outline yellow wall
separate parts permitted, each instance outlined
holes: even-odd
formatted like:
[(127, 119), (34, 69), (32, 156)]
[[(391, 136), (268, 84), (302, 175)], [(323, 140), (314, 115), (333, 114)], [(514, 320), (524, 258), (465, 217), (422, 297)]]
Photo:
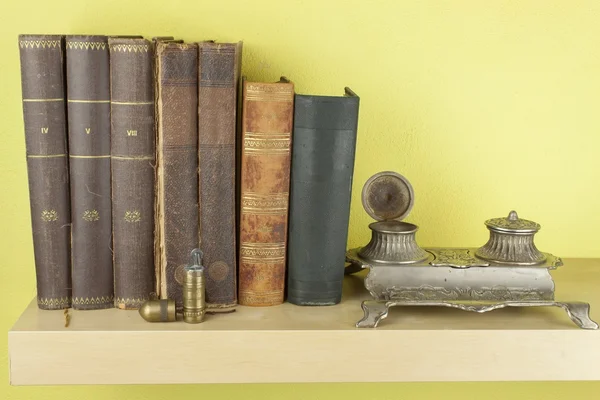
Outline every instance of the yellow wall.
[[(487, 240), (484, 219), (506, 215), (513, 207), (524, 217), (543, 224), (537, 240), (539, 248), (566, 257), (600, 257), (598, 242), (600, 180), (598, 96), (600, 90), (600, 3), (592, 0), (482, 1), (254, 0), (250, 1), (104, 0), (81, 1), (41, 0), (4, 0), (0, 12), (0, 175), (2, 186), (0, 197), (1, 238), (0, 323), (5, 333), (35, 293), (21, 109), (17, 33), (82, 33), (172, 35), (188, 40), (215, 39), (222, 41), (245, 40), (244, 71), (251, 79), (275, 80), (282, 73), (295, 81), (298, 93), (341, 94), (344, 86), (351, 86), (362, 98), (349, 245), (362, 245), (368, 238), (367, 220), (359, 201), (361, 185), (373, 173), (390, 168), (407, 176), (416, 190), (416, 205), (408, 220), (421, 226), (418, 238), (422, 245), (477, 246)], [(132, 399), (236, 398), (243, 399), (417, 399), (510, 399), (593, 398), (600, 388), (596, 383), (396, 384), (374, 385), (207, 385), (203, 386), (56, 388), (8, 388), (6, 342), (0, 343), (1, 392), (9, 399), (89, 400), (121, 398)]]

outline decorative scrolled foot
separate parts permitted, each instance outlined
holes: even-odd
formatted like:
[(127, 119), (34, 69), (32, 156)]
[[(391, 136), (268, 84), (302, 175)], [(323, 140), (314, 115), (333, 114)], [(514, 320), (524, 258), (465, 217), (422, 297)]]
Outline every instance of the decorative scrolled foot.
[(365, 266), (357, 257), (356, 252), (358, 251), (355, 249), (353, 250), (348, 250), (345, 261), (345, 262), (350, 265), (346, 265), (344, 274), (347, 275), (353, 274), (362, 271)]
[(346, 266), (344, 270), (344, 275), (348, 275), (356, 273), (362, 271), (362, 265), (354, 262), (345, 261), (350, 264)]
[(582, 329), (589, 329), (593, 330), (598, 329), (598, 324), (591, 319), (589, 315), (590, 307), (589, 303), (579, 302), (570, 302), (566, 303), (562, 302), (556, 302), (555, 304), (565, 310), (572, 321)]
[(374, 328), (378, 325), (381, 320), (386, 318), (388, 314), (388, 304), (384, 302), (380, 302), (371, 300), (367, 300), (362, 302), (361, 306), (364, 313), (364, 317), (356, 323), (356, 327), (361, 328)]

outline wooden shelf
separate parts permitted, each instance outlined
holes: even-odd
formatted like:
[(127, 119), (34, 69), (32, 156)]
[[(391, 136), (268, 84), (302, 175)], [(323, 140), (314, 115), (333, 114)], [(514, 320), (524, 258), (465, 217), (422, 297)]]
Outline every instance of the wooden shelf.
[[(391, 309), (390, 316), (375, 329), (356, 329), (353, 324), (363, 316), (359, 301), (370, 297), (362, 285), (363, 274), (346, 278), (343, 302), (337, 306), (319, 307), (300, 307), (289, 304), (265, 308), (240, 307), (233, 314), (209, 315), (204, 323), (191, 325), (182, 322), (157, 324), (146, 323), (135, 311), (108, 310), (94, 311), (71, 311), (71, 325), (65, 329), (63, 311), (40, 311), (33, 300), (9, 333), (10, 381), (14, 385), (236, 383), (265, 382), (376, 382), (411, 381), (600, 380), (600, 331), (588, 331), (577, 328), (562, 310), (554, 308), (507, 308), (480, 315), (453, 309), (420, 307)], [(592, 304), (591, 318), (600, 322), (600, 259), (573, 259), (552, 273), (556, 281), (557, 299), (586, 301)]]

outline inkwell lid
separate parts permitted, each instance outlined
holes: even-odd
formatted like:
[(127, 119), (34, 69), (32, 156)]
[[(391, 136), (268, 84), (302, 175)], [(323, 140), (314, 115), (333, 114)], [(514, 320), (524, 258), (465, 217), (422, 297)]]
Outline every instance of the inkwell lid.
[(371, 241), (364, 247), (359, 250), (358, 255), (366, 260), (384, 263), (404, 264), (417, 262), (427, 258), (427, 253), (419, 247), (416, 242), (415, 235), (418, 229), (416, 225), (402, 221), (410, 212), (414, 203), (414, 192), (412, 186), (404, 176), (392, 171), (384, 171), (374, 175), (368, 179), (363, 188), (362, 195), (362, 203), (365, 210), (376, 222), (369, 224), (372, 234)]
[(485, 221), (485, 225), (491, 230), (496, 232), (503, 233), (524, 234), (535, 233), (541, 229), (541, 225), (533, 221), (519, 218), (517, 212), (512, 210), (507, 217), (501, 218), (495, 218)]
[(388, 221), (393, 220), (400, 221), (406, 217), (412, 209), (414, 202), (414, 192), (412, 187), (408, 180), (403, 176), (393, 171), (384, 171), (376, 174), (369, 178), (365, 184), (362, 191), (362, 203), (367, 214), (377, 221)]
[(534, 242), (534, 236), (541, 228), (540, 224), (529, 220), (519, 218), (517, 213), (513, 209), (506, 218), (496, 218), (484, 221), (490, 233), (489, 241), (477, 250), (475, 255), (479, 258), (498, 263), (518, 265), (534, 265), (543, 263), (546, 259), (546, 255), (538, 250)]

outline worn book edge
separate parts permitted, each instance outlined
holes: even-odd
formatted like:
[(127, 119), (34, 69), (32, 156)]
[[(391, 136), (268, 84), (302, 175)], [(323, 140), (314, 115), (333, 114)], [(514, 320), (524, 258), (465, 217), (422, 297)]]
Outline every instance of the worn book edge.
[[(108, 48), (108, 36), (104, 35), (65, 35), (65, 67), (64, 71), (66, 91), (65, 91), (67, 103), (72, 101), (79, 102), (79, 99), (70, 99), (68, 93), (68, 78), (66, 62), (69, 56), (67, 50), (96, 51), (106, 50), (108, 55), (108, 60), (110, 60), (110, 56)], [(114, 274), (111, 267), (111, 273), (113, 273), (113, 282), (112, 293), (108, 295), (79, 297), (72, 296), (72, 308), (80, 310), (94, 310), (114, 308)], [(70, 233), (71, 255), (71, 270), (73, 271), (74, 264), (73, 241), (73, 230), (72, 228)], [(105, 103), (111, 101), (104, 99), (86, 99), (81, 102), (96, 103)], [(69, 114), (68, 107), (66, 112), (67, 124), (67, 138), (70, 143), (71, 131), (69, 125)], [(71, 155), (71, 150), (69, 147), (69, 157), (86, 158), (96, 158), (99, 156), (75, 155)], [(72, 196), (72, 181), (70, 178), (71, 172), (71, 161), (69, 161), (69, 180), (70, 196)], [(110, 225), (112, 234), (112, 201), (110, 215), (111, 221)], [(71, 226), (73, 226), (74, 217), (71, 217)], [(75, 284), (72, 276), (72, 286), (75, 286)], [(110, 90), (110, 74), (108, 84)], [(93, 308), (86, 308), (85, 306), (94, 306)], [(101, 154), (100, 159), (106, 156)], [(73, 205), (72, 197), (71, 198), (71, 205)], [(101, 305), (101, 308), (96, 306)]]
[[(145, 51), (155, 51), (155, 47), (153, 43), (143, 38), (143, 36), (124, 36), (112, 36), (108, 37), (109, 53), (109, 57), (112, 57), (112, 51), (132, 52)], [(116, 297), (116, 275), (114, 272), (113, 276), (114, 280), (115, 294), (114, 302), (115, 308), (122, 310), (137, 310), (149, 298), (120, 297)], [(111, 142), (112, 140), (112, 114), (113, 100), (112, 71), (111, 73), (110, 95), (111, 97)], [(112, 178), (113, 158), (113, 150), (111, 145), (111, 196), (114, 195)], [(156, 176), (157, 165), (156, 167), (156, 145), (155, 145), (153, 157), (152, 161), (154, 162), (153, 167)], [(155, 287), (154, 292), (149, 293), (149, 297), (151, 299), (156, 296), (157, 290)], [(156, 197), (156, 183), (153, 181), (153, 196)], [(113, 240), (115, 231), (114, 226), (116, 218), (112, 218)], [(156, 115), (154, 118), (154, 134), (156, 139)], [(153, 218), (156, 214), (156, 205), (154, 201), (153, 208)], [(115, 260), (115, 255), (113, 250), (113, 269), (116, 265)], [(156, 91), (154, 90), (155, 103), (154, 107), (156, 110)], [(149, 159), (150, 156), (142, 156), (141, 159)], [(151, 73), (155, 75), (156, 65)], [(153, 248), (153, 258), (157, 257)], [(155, 286), (157, 281), (155, 276)], [(153, 86), (155, 82), (153, 78)], [(155, 53), (153, 58), (156, 58)]]
[[(234, 249), (234, 271), (233, 280), (235, 301), (228, 303), (206, 303), (208, 313), (221, 313), (234, 312), (238, 304), (238, 281), (237, 277), (239, 232), (238, 203), (239, 205), (239, 189), (238, 185), (240, 176), (237, 163), (239, 159), (238, 144), (241, 133), (241, 118), (242, 88), (241, 61), (243, 45), (243, 41), (218, 43), (214, 40), (205, 40), (198, 43), (199, 53), (199, 58), (205, 44), (214, 45), (221, 45), (226, 48), (233, 48), (235, 52), (235, 59), (234, 63), (235, 69), (234, 81), (235, 99), (235, 118), (234, 149), (233, 167), (234, 189), (234, 197), (232, 214), (234, 219), (233, 227)], [(199, 212), (199, 232), (201, 232), (201, 212)], [(199, 234), (199, 244), (202, 249), (202, 238)], [(199, 180), (199, 200), (201, 191), (201, 184)], [(199, 62), (199, 69), (201, 64)]]
[(156, 184), (155, 197), (155, 264), (156, 286), (157, 297), (166, 298), (166, 271), (164, 267), (166, 264), (166, 254), (164, 250), (164, 199), (162, 195), (164, 191), (163, 157), (162, 110), (161, 88), (160, 79), (162, 70), (160, 59), (165, 46), (161, 41), (156, 41), (155, 69), (155, 118), (156, 124), (155, 128), (156, 132), (156, 173), (155, 180)]
[[(64, 122), (65, 123), (63, 140), (65, 145), (65, 154), (56, 155), (44, 154), (31, 154), (26, 144), (26, 158), (33, 158), (64, 157), (67, 171), (66, 176), (66, 180), (67, 198), (69, 202), (68, 211), (68, 220), (69, 238), (66, 242), (69, 254), (68, 279), (68, 295), (64, 296), (44, 297), (39, 294), (40, 283), (36, 275), (36, 297), (38, 307), (43, 310), (55, 310), (72, 308), (71, 277), (70, 269), (71, 267), (71, 240), (72, 235), (71, 228), (70, 192), (68, 146), (68, 135), (66, 101), (67, 97), (66, 86), (66, 35), (62, 34), (52, 34), (48, 35), (40, 34), (18, 34), (18, 41), (21, 53), (25, 49), (33, 50), (35, 49), (58, 48), (61, 54), (62, 88), (62, 97), (49, 99), (31, 99), (25, 98), (25, 94), (22, 90), (22, 102), (55, 101), (59, 101), (63, 103)], [(56, 210), (49, 210), (41, 216), (50, 222), (55, 218)], [(29, 204), (31, 208), (31, 199), (32, 193), (29, 185), (30, 177), (29, 163), (26, 164), (28, 187)], [(23, 109), (23, 129), (26, 134), (26, 114), (24, 106)], [(34, 266), (37, 274), (38, 263), (34, 260)], [(21, 71), (21, 89), (23, 89), (23, 75)], [(33, 224), (30, 224), (32, 232), (32, 243), (33, 241)], [(22, 65), (20, 60), (20, 68), (22, 72)], [(33, 245), (35, 249), (36, 244), (34, 241)], [(33, 215), (30, 215), (33, 221)]]
[[(293, 130), (294, 102), (295, 96), (295, 84), (285, 76), (281, 76), (278, 82), (263, 82), (249, 81), (244, 77), (242, 77), (242, 93), (246, 95), (241, 98), (242, 105), (241, 130), (240, 168), (243, 166), (243, 160), (245, 156), (245, 148), (244, 143), (247, 133), (244, 128), (244, 124), (246, 117), (246, 108), (249, 101), (282, 101), (287, 102), (289, 95), (289, 100), (292, 104), (292, 108), (290, 116), (291, 129)], [(258, 303), (248, 299), (255, 295), (249, 290), (242, 291), (238, 288), (238, 302), (242, 305), (254, 307), (267, 307), (279, 305), (285, 302), (286, 289), (287, 261), (286, 256), (284, 256), (283, 267), (283, 275), (282, 300), (278, 300), (274, 302), (270, 300)], [(289, 189), (291, 169), (288, 169), (288, 190), (286, 198), (286, 208), (284, 222), (285, 231), (283, 244), (284, 254), (287, 254), (287, 242), (288, 236), (287, 231), (289, 227)], [(240, 180), (240, 203), (239, 207), (240, 215), (240, 238), (238, 246), (240, 250), (238, 262), (240, 271), (242, 267), (242, 261), (241, 218), (242, 214), (241, 209), (241, 200), (245, 190), (245, 186), (241, 175)], [(290, 159), (289, 167), (291, 168), (292, 135), (290, 130), (290, 147), (288, 151), (288, 155)], [(243, 174), (243, 167), (239, 173)], [(291, 90), (285, 90), (286, 86)]]

